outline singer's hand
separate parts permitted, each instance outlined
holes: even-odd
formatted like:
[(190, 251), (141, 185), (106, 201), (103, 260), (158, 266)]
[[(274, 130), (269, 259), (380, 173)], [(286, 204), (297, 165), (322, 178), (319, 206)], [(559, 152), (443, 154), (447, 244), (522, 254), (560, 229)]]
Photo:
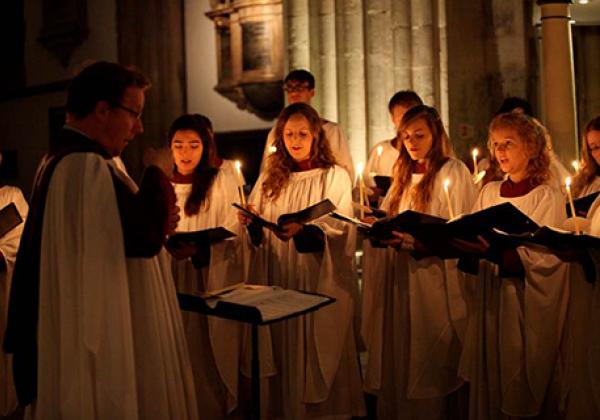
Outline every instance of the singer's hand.
[[(238, 211), (237, 215), (239, 223), (246, 226), (246, 225), (250, 224), (251, 220), (252, 219), (245, 214), (240, 211)], [(255, 206), (251, 204), (247, 204), (245, 208), (249, 211), (256, 214), (256, 210)]]
[(284, 231), (282, 232), (275, 232), (276, 236), (283, 241), (288, 241), (293, 237), (296, 235), (303, 229), (303, 225), (299, 223), (291, 222), (292, 223), (287, 223), (283, 225)]

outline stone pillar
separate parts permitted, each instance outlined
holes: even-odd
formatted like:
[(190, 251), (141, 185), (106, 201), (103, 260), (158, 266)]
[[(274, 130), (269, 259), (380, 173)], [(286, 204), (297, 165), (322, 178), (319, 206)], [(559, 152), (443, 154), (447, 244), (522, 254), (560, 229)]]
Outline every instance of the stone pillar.
[(411, 64), (411, 29), (410, 6), (410, 0), (394, 0), (392, 3), (392, 24), (391, 29), (393, 36), (393, 59), (394, 91), (390, 95), (400, 90), (412, 89)]
[(434, 65), (433, 38), (433, 30), (432, 1), (411, 1), (410, 8), (412, 48), (411, 47), (412, 69), (412, 84), (413, 88), (421, 97), (426, 104), (436, 106), (435, 83), (433, 76)]
[(368, 105), (367, 112), (368, 132), (367, 147), (371, 148), (379, 141), (393, 137), (394, 133), (387, 108), (387, 102), (394, 92), (392, 66), (393, 68), (393, 40), (392, 33), (389, 29), (391, 25), (391, 0), (366, 0), (366, 64)]
[(449, 107), (448, 84), (448, 55), (446, 23), (446, 0), (437, 0), (436, 9), (437, 34), (436, 41), (438, 53), (437, 56), (437, 73), (437, 97), (436, 101), (438, 110), (443, 121), (447, 131), (449, 126)]
[(366, 112), (365, 89), (364, 50), (364, 34), (362, 0), (343, 0), (337, 2), (337, 15), (340, 24), (336, 31), (341, 44), (338, 49), (339, 73), (341, 79), (339, 95), (340, 101), (340, 121), (346, 130), (350, 150), (355, 164), (359, 162), (365, 162), (366, 152)]
[(309, 18), (309, 0), (290, 0), (286, 2), (287, 7), (286, 14), (288, 57), (289, 70), (293, 69), (302, 68), (309, 69), (310, 65)]
[(544, 122), (552, 137), (555, 151), (564, 162), (569, 162), (577, 157), (577, 138), (574, 75), (570, 12), (569, 8), (570, 0), (537, 0), (541, 7), (542, 35), (542, 84), (544, 104)]
[(323, 118), (333, 121), (337, 121), (339, 116), (338, 111), (338, 87), (336, 50), (337, 46), (336, 41), (336, 23), (335, 0), (317, 0), (317, 15), (318, 39), (320, 41), (315, 43), (316, 54), (318, 58), (319, 68), (319, 72), (317, 76), (317, 88), (316, 95), (319, 99), (320, 111)]

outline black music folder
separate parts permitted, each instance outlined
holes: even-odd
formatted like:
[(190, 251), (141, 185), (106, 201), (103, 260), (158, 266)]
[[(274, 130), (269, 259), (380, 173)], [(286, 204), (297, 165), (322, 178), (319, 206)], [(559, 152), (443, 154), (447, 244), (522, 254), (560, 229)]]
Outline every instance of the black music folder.
[(335, 205), (328, 199), (326, 199), (297, 212), (283, 214), (279, 216), (276, 223), (266, 220), (257, 214), (252, 212), (236, 203), (231, 204), (245, 215), (250, 218), (252, 222), (271, 230), (277, 232), (283, 231), (283, 225), (287, 223), (296, 223), (305, 224), (330, 213), (336, 209)]
[[(596, 199), (600, 193), (599, 191), (574, 200), (574, 206), (576, 215), (582, 217), (586, 218), (591, 206)], [(567, 217), (573, 217), (569, 203), (567, 201), (566, 206)]]
[(378, 188), (384, 191), (383, 195), (387, 194), (388, 191), (391, 186), (391, 177), (389, 176), (379, 175), (375, 175), (373, 178), (375, 183), (377, 187)]
[(0, 210), (0, 237), (2, 237), (15, 228), (23, 222), (23, 220), (15, 204), (11, 203), (6, 206)]
[(517, 233), (510, 234), (497, 229), (493, 231), (501, 241), (505, 241), (512, 246), (529, 245), (535, 247), (540, 247), (552, 250), (562, 251), (593, 248), (600, 248), (600, 237), (586, 234), (577, 234), (573, 232), (567, 231), (546, 226), (543, 226), (533, 232)]
[(209, 246), (213, 244), (230, 238), (236, 236), (236, 234), (223, 227), (216, 227), (197, 231), (183, 232), (177, 232), (169, 236), (167, 242), (169, 246), (174, 246), (176, 247), (181, 244), (189, 244), (200, 247), (205, 246)]

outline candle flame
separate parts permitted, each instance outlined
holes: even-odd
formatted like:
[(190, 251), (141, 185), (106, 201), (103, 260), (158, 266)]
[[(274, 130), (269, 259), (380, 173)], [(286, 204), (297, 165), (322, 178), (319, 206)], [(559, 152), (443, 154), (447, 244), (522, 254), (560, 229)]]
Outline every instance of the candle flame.
[(383, 150), (383, 145), (382, 147), (381, 145), (377, 147), (376, 150), (378, 156), (379, 158), (382, 154)]
[(566, 177), (565, 182), (566, 187), (569, 188), (570, 188), (571, 184), (571, 177)]
[(277, 151), (277, 147), (273, 145), (269, 147), (269, 153), (272, 154), (276, 152)]
[(448, 178), (446, 178), (443, 183), (444, 190), (447, 191), (448, 191), (448, 190), (450, 183), (450, 179)]
[(236, 160), (234, 164), (236, 169), (238, 172), (238, 174), (241, 170), (241, 162), (238, 160)]
[(362, 174), (364, 170), (364, 164), (361, 162), (356, 165), (356, 169), (358, 174), (362, 175)]
[(572, 162), (572, 167), (576, 170), (574, 171), (578, 172), (580, 168), (580, 164), (579, 161), (575, 160), (573, 161)]
[(477, 157), (479, 153), (478, 148), (474, 148), (472, 151), (472, 154), (473, 158), (477, 158)]

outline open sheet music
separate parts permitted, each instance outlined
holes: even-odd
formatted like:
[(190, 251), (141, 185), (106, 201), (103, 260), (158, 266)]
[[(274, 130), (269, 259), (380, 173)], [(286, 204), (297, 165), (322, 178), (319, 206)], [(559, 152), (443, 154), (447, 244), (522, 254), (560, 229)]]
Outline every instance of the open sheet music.
[(10, 231), (19, 225), (23, 222), (23, 220), (18, 211), (14, 203), (11, 203), (6, 206), (0, 210), (0, 237), (2, 237)]
[(172, 235), (170, 235), (168, 241), (169, 245), (174, 246), (185, 243), (197, 246), (209, 246), (213, 244), (230, 238), (236, 236), (234, 233), (222, 227), (217, 227), (197, 231), (185, 232), (177, 232)]
[(297, 212), (283, 214), (279, 216), (276, 222), (269, 221), (243, 207), (236, 203), (231, 204), (245, 215), (250, 218), (252, 222), (271, 230), (277, 232), (283, 231), (283, 225), (287, 223), (298, 223), (303, 224), (308, 223), (330, 213), (336, 209), (335, 205), (328, 199), (326, 199)]

